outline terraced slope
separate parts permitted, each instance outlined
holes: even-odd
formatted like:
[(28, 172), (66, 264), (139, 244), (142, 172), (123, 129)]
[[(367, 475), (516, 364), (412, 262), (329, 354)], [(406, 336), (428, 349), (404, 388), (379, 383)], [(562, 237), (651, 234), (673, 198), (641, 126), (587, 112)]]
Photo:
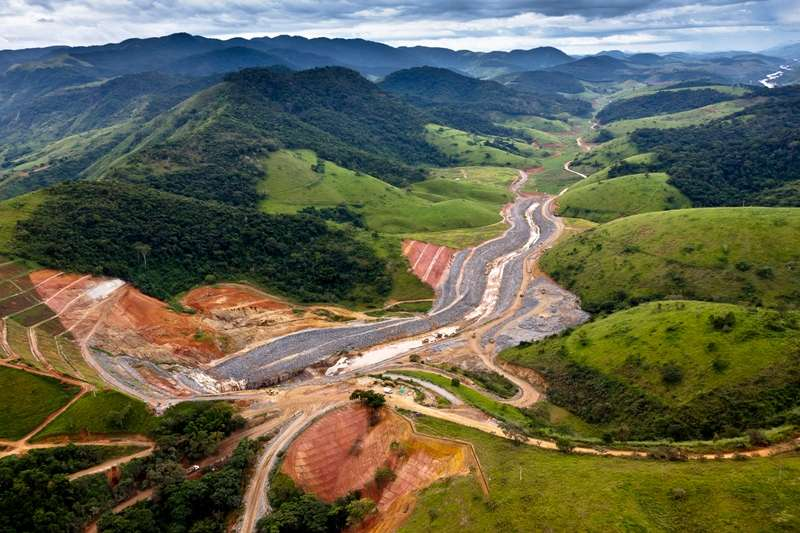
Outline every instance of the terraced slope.
[(608, 425), (610, 431), (621, 434), (629, 430), (632, 439), (675, 438), (710, 438), (715, 435), (734, 436), (747, 429), (771, 427), (800, 420), (788, 412), (800, 406), (800, 313), (746, 308), (738, 305), (683, 301), (647, 303), (583, 325), (566, 335), (507, 350), (501, 354), (505, 360), (534, 369), (545, 377), (548, 384), (548, 399), (593, 423)]
[(541, 265), (544, 270), (581, 298), (584, 309), (598, 311), (628, 307), (638, 302), (672, 297), (793, 308), (800, 308), (800, 240), (800, 208), (751, 208), (747, 207), (680, 210), (637, 215), (610, 222), (559, 243), (543, 255)]

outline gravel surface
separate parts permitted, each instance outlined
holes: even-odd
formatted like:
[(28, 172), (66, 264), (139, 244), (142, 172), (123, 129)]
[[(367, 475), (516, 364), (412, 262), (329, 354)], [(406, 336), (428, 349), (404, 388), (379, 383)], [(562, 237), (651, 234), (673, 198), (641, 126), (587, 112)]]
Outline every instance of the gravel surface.
[[(332, 328), (305, 330), (276, 339), (239, 356), (228, 359), (209, 370), (210, 375), (218, 379), (245, 380), (249, 388), (275, 383), (333, 355), (360, 350), (392, 340), (421, 334), (460, 321), (479, 305), (487, 285), (486, 273), (490, 270), (492, 262), (524, 247), (535, 228), (530, 228), (524, 213), (535, 203), (540, 202), (538, 198), (520, 197), (509, 210), (507, 216), (511, 226), (504, 235), (470, 250), (460, 252), (455, 256), (447, 279), (442, 283), (436, 303), (431, 313), (425, 316)], [(512, 304), (521, 283), (525, 257), (530, 253), (516, 255), (506, 263), (496, 309), (506, 309)], [(533, 214), (540, 233), (540, 241), (544, 240), (555, 230), (555, 226), (542, 215), (542, 206), (538, 205)]]

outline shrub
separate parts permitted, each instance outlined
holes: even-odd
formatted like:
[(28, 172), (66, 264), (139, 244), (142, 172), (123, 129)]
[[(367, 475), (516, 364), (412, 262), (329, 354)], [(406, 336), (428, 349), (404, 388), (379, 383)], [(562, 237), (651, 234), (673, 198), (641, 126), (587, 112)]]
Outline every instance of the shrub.
[(560, 436), (556, 438), (555, 442), (558, 450), (564, 453), (571, 453), (574, 448), (574, 443), (568, 438)]
[(374, 480), (376, 484), (379, 488), (383, 488), (391, 482), (395, 480), (397, 476), (393, 470), (387, 466), (380, 466), (376, 471), (374, 475)]
[(457, 378), (452, 378), (451, 381), (451, 385), (454, 387), (459, 387), (460, 385), (460, 380)]
[(684, 374), (682, 369), (674, 362), (665, 363), (661, 368), (661, 376), (663, 384), (670, 386), (677, 385), (683, 381)]

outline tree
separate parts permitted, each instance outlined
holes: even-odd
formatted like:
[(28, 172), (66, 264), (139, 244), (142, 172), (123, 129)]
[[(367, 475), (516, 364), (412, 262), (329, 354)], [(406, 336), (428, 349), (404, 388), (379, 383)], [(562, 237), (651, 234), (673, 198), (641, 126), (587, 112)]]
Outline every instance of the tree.
[(151, 246), (145, 243), (140, 242), (136, 242), (133, 246), (135, 250), (139, 253), (143, 261), (145, 270), (147, 267), (147, 257), (151, 250)]
[(374, 480), (376, 484), (380, 489), (384, 487), (397, 478), (397, 476), (393, 470), (387, 466), (380, 466), (376, 471), (374, 476)]
[(347, 506), (348, 515), (347, 524), (348, 526), (352, 526), (361, 522), (369, 515), (376, 511), (376, 505), (374, 501), (368, 498), (362, 498), (351, 502)]
[(513, 423), (505, 421), (501, 421), (499, 425), (503, 432), (506, 437), (511, 440), (517, 445), (527, 441), (527, 436), (523, 428)]

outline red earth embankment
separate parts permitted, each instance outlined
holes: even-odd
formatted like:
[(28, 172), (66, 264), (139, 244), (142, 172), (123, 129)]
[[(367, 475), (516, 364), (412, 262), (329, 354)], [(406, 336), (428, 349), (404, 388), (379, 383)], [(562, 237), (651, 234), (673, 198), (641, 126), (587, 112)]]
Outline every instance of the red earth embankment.
[[(329, 502), (354, 490), (361, 490), (362, 496), (371, 498), (377, 503), (378, 515), (364, 526), (370, 531), (394, 531), (413, 510), (416, 492), (443, 478), (468, 474), (476, 462), (471, 449), (463, 444), (415, 434), (409, 422), (391, 411), (384, 409), (378, 423), (372, 427), (369, 410), (355, 403), (327, 414), (310, 426), (288, 449), (281, 470), (294, 479), (299, 486), (323, 500)], [(374, 479), (377, 468), (389, 467), (397, 477), (382, 487), (377, 486)]]
[(452, 258), (456, 251), (450, 248), (413, 240), (405, 240), (403, 243), (403, 253), (407, 258), (414, 274), (421, 280), (432, 287), (436, 288), (444, 277), (449, 267)]

